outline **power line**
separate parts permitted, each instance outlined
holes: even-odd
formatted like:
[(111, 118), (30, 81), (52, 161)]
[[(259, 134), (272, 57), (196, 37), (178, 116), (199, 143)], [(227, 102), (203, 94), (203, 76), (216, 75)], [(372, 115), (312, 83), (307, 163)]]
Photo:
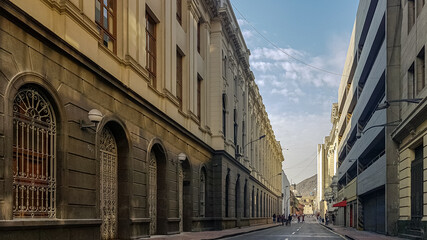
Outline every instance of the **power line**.
[(312, 65), (298, 58), (297, 58), (290, 54), (285, 51), (276, 44), (275, 43), (271, 41), (255, 28), (246, 18), (238, 9), (233, 3), (232, 5), (233, 7), (239, 14), (256, 33), (260, 35), (263, 39), (275, 48), (289, 57), (298, 62), (302, 63), (302, 64), (317, 70), (320, 71), (333, 75), (344, 77), (349, 77), (346, 75), (344, 75), (340, 73), (336, 73), (319, 67)]
[[(299, 165), (299, 163), (298, 163), (296, 164), (295, 164), (286, 168), (282, 169), (284, 170), (295, 169), (299, 169), (303, 167)], [(315, 152), (313, 156), (317, 156), (317, 152), (316, 154)]]
[(317, 153), (316, 156), (310, 161), (308, 163), (305, 167), (305, 168), (301, 170), (297, 175), (296, 173), (297, 176), (301, 174), (305, 169), (306, 168), (310, 165), (311, 162), (317, 158)]

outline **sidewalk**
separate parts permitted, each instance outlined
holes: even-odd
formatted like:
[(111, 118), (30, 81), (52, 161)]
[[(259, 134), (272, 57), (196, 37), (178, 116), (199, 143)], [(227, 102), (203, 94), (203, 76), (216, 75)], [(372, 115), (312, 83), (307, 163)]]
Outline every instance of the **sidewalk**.
[(326, 225), (322, 223), (319, 223), (323, 226), (339, 234), (348, 238), (348, 239), (359, 240), (379, 240), (383, 239), (392, 240), (404, 239), (402, 238), (394, 237), (372, 232), (366, 231), (360, 231), (355, 229), (355, 228), (339, 226), (334, 225), (330, 224)]
[(278, 224), (264, 224), (262, 225), (252, 226), (248, 227), (236, 228), (229, 229), (216, 231), (191, 232), (186, 232), (174, 235), (155, 235), (148, 238), (143, 239), (154, 239), (159, 240), (163, 239), (174, 240), (189, 240), (212, 239), (219, 239), (256, 231), (257, 231), (278, 226), (281, 226)]

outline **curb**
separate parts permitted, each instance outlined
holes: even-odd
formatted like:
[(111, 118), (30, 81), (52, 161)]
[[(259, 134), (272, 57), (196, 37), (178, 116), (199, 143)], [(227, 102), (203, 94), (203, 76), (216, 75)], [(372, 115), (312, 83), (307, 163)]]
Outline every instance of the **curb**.
[(245, 232), (233, 233), (219, 237), (215, 238), (208, 238), (211, 240), (221, 239), (225, 238), (232, 237), (236, 236), (250, 233), (263, 230), (272, 228), (277, 227), (282, 225), (274, 225), (276, 226), (271, 226), (263, 228), (256, 229), (249, 231)]
[(346, 237), (351, 240), (357, 240), (347, 235), (343, 235)]
[(320, 223), (319, 223), (320, 225), (328, 229), (332, 232), (344, 238), (344, 237), (350, 240), (355, 240), (355, 239), (347, 235), (342, 235), (339, 233), (335, 231), (330, 227), (324, 224)]

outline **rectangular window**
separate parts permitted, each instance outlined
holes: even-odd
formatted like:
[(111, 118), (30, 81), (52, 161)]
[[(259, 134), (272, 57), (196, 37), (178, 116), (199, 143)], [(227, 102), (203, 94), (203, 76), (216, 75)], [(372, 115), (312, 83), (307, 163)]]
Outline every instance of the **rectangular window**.
[(416, 1), (417, 5), (416, 7), (417, 9), (417, 17), (419, 16), (424, 6), (425, 2), (425, 0), (418, 0)]
[(408, 3), (408, 35), (411, 30), (413, 25), (414, 25), (415, 21), (415, 0), (408, 0), (407, 5)]
[(180, 0), (176, 0), (176, 8), (177, 6), (176, 12), (176, 16), (177, 20), (181, 26), (182, 24), (182, 1)]
[(410, 99), (415, 98), (416, 91), (415, 90), (415, 85), (416, 87), (415, 80), (414, 67), (414, 63), (413, 63), (408, 70), (408, 75), (407, 73), (408, 81), (408, 98)]
[(182, 106), (182, 100), (183, 84), (182, 79), (183, 61), (183, 57), (179, 51), (177, 51), (176, 56), (176, 96), (179, 102), (180, 106)]
[(416, 67), (417, 73), (416, 79), (417, 83), (417, 93), (418, 95), (425, 86), (425, 51), (424, 46), (421, 51), (419, 53), (417, 57), (417, 69)]
[(202, 92), (201, 94), (202, 83), (202, 79), (198, 74), (197, 90), (197, 115), (200, 120), (201, 116), (201, 98), (202, 100), (201, 96)]
[[(242, 147), (243, 149), (245, 145), (245, 121), (242, 121)], [(244, 149), (241, 150), (243, 151)]]
[(153, 87), (156, 88), (156, 23), (152, 17), (147, 13), (146, 14), (146, 67), (149, 73), (150, 80)]
[(201, 41), (200, 37), (201, 33), (201, 25), (200, 20), (197, 24), (197, 50), (200, 55), (200, 49)]
[(234, 93), (235, 97), (238, 97), (237, 92), (238, 94), (238, 79), (236, 75), (234, 78)]
[(227, 73), (226, 73), (227, 71), (227, 59), (223, 51), (222, 53), (222, 74), (225, 79), (227, 75)]
[(237, 120), (237, 109), (234, 109), (234, 145), (237, 146), (238, 127)]
[(222, 115), (224, 116), (222, 116), (223, 120), (222, 118), (223, 126), (223, 133), (225, 138), (226, 136), (226, 95), (227, 94), (223, 93), (222, 98), (222, 113), (223, 111)]
[(115, 45), (116, 37), (115, 33), (116, 31), (116, 1), (112, 0), (95, 0), (95, 21), (100, 34), (103, 45), (116, 54), (116, 43)]

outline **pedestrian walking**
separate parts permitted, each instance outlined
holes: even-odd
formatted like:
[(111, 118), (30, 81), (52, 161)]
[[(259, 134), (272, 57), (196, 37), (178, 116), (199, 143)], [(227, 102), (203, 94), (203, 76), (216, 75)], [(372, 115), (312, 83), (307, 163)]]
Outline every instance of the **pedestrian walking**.
[(289, 213), (288, 220), (288, 224), (291, 225), (292, 217), (291, 213), (290, 215)]
[(276, 223), (276, 214), (274, 212), (273, 217), (273, 223)]

